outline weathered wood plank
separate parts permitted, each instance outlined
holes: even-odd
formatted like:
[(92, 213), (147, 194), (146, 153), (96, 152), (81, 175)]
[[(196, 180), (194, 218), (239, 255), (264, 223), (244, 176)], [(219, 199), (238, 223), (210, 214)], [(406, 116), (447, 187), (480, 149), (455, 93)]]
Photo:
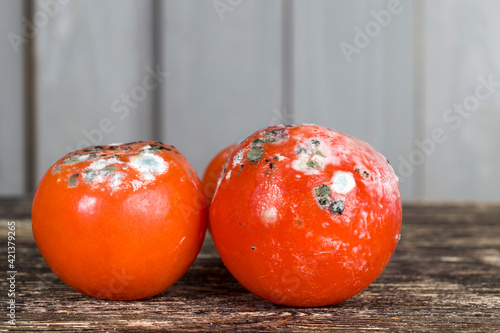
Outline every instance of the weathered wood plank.
[[(199, 331), (222, 331), (303, 332), (313, 330), (381, 331), (385, 332), (406, 331), (418, 332), (428, 331), (492, 332), (500, 330), (500, 280), (498, 276), (500, 268), (500, 205), (406, 205), (401, 241), (393, 258), (381, 276), (367, 289), (353, 298), (337, 305), (318, 308), (292, 308), (274, 305), (250, 294), (230, 275), (218, 257), (212, 239), (208, 237), (199, 256), (189, 271), (170, 289), (148, 300), (128, 302), (114, 302), (94, 299), (82, 295), (68, 287), (51, 272), (33, 243), (29, 219), (16, 219), (17, 234), (16, 243), (18, 272), (16, 278), (18, 313), (17, 328), (33, 332), (40, 331), (138, 331), (149, 332), (172, 331), (182, 332)], [(6, 238), (7, 218), (0, 220), (1, 238)], [(2, 293), (7, 289), (6, 279), (0, 281)], [(0, 249), (2, 261), (6, 260), (6, 247)], [(0, 329), (10, 329), (3, 321)]]

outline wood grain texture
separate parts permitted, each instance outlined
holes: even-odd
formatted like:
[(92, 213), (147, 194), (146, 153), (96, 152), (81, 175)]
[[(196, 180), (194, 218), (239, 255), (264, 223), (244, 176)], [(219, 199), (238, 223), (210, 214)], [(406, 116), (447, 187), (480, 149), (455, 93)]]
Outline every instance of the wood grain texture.
[[(402, 238), (391, 261), (380, 277), (362, 293), (338, 305), (316, 308), (293, 308), (274, 305), (250, 294), (229, 274), (216, 253), (212, 240), (208, 236), (199, 256), (189, 271), (170, 289), (148, 300), (128, 302), (114, 302), (94, 299), (82, 295), (68, 287), (52, 273), (40, 255), (33, 241), (29, 219), (16, 219), (16, 244), (18, 272), (16, 279), (18, 312), (17, 329), (33, 332), (42, 331), (60, 331), (159, 332), (163, 331), (190, 332), (196, 331), (295, 332), (338, 330), (365, 332), (371, 331), (394, 332), (494, 332), (500, 330), (500, 236), (500, 205), (405, 205)], [(15, 216), (3, 210), (0, 225), (2, 244), (5, 244), (7, 222)], [(6, 249), (4, 245), (1, 249), (2, 266), (6, 272)], [(3, 298), (8, 284), (3, 278), (0, 283)], [(2, 320), (0, 330), (13, 329)]]

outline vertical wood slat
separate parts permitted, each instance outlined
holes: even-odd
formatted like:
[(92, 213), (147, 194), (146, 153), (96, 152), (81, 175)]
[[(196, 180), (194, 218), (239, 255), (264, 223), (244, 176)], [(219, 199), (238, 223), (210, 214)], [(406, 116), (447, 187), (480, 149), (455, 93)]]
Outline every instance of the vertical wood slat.
[(169, 47), (163, 49), (163, 59), (170, 74), (166, 85), (162, 86), (163, 102), (166, 117), (163, 121), (164, 141), (173, 144), (185, 154), (200, 176), (211, 158), (221, 149), (235, 142), (243, 139), (257, 130), (277, 121), (276, 110), (281, 110), (281, 35), (281, 2), (276, 0), (266, 1), (189, 1), (169, 0), (164, 3), (163, 18), (165, 23), (163, 43)]
[[(36, 112), (36, 95), (37, 89), (36, 84), (36, 67), (35, 42), (32, 40), (25, 45), (24, 68), (24, 74), (25, 116), (25, 151), (25, 192), (32, 193), (36, 190), (37, 184), (36, 176), (37, 164), (36, 135), (37, 135)], [(29, 18), (33, 17), (35, 5), (33, 0), (24, 0), (24, 13), (25, 17)]]
[(0, 150), (1, 154), (0, 163), (0, 196), (19, 195), (24, 193), (27, 184), (25, 169), (26, 161), (24, 152), (25, 148), (25, 139), (24, 88), (24, 73), (23, 68), (25, 55), (23, 44), (17, 43), (23, 35), (21, 31), (23, 12), (23, 2), (16, 0), (0, 1)]
[[(37, 135), (38, 165), (36, 176), (38, 181), (51, 164), (71, 150), (91, 145), (154, 139), (158, 134), (154, 132), (152, 109), (155, 99), (154, 95), (164, 80), (152, 54), (153, 48), (151, 16), (153, 11), (151, 1), (117, 0), (77, 1), (64, 2), (53, 8), (45, 24), (39, 29), (36, 40), (37, 74), (37, 117), (38, 131)], [(35, 11), (48, 13), (38, 2)]]
[[(368, 142), (388, 158), (398, 174), (398, 158), (410, 150), (412, 137), (412, 8), (410, 2), (401, 1), (396, 9), (390, 7), (390, 2), (380, 0), (367, 2), (363, 1), (340, 2), (324, 0), (325, 1), (296, 1), (294, 39), (294, 65), (295, 87), (293, 92), (296, 118), (298, 122), (315, 123), (350, 134)], [(416, 179), (411, 175), (407, 177), (400, 177), (400, 185), (403, 199), (408, 200), (412, 199), (412, 187)], [(386, 16), (384, 24), (379, 23), (382, 10)], [(373, 29), (370, 37), (367, 29)]]
[[(439, 1), (425, 1), (424, 52), (424, 81), (425, 133), (419, 138), (420, 146), (414, 144), (413, 149), (425, 153), (425, 188), (424, 199), (435, 200), (500, 201), (500, 179), (497, 174), (500, 169), (500, 132), (498, 128), (500, 121), (500, 48), (498, 41), (500, 26), (497, 15), (500, 11), (500, 1), (491, 1), (443, 0)], [(441, 143), (433, 139), (432, 132), (437, 130), (443, 133)], [(482, 84), (488, 81), (490, 75), (492, 83)]]
[[(416, 138), (420, 138), (425, 135), (425, 88), (425, 75), (423, 69), (425, 66), (425, 1), (415, 1), (413, 4), (413, 32), (412, 36), (413, 42), (413, 60), (412, 64), (413, 80), (413, 117), (412, 136), (413, 142)], [(419, 166), (410, 164), (413, 169), (413, 175), (414, 181), (411, 195), (413, 200), (425, 200), (425, 173), (426, 169), (423, 165)], [(411, 150), (404, 157), (407, 162), (411, 163), (408, 159), (410, 158)], [(400, 168), (406, 171), (401, 163), (407, 163), (400, 160)]]
[(281, 60), (282, 64), (281, 69), (281, 82), (282, 98), (281, 107), (279, 110), (275, 109), (279, 122), (287, 124), (296, 123), (294, 99), (294, 89), (295, 85), (294, 81), (295, 77), (294, 58), (294, 42), (295, 37), (294, 30), (294, 16), (295, 0), (289, 1), (282, 1), (281, 26)]
[[(163, 48), (166, 47), (159, 42), (162, 41), (166, 42), (163, 37), (166, 27), (163, 23), (163, 18), (162, 14), (163, 10), (164, 2), (163, 0), (152, 0), (151, 7), (151, 19), (152, 49), (151, 48), (152, 56), (152, 64), (161, 66), (159, 68), (165, 68), (165, 59), (163, 59)], [(163, 100), (161, 94), (161, 89), (155, 89), (152, 93), (151, 113), (152, 117), (152, 126), (151, 130), (152, 134), (152, 140), (161, 141), (164, 136), (162, 123), (163, 123), (165, 115), (165, 111), (163, 108)]]

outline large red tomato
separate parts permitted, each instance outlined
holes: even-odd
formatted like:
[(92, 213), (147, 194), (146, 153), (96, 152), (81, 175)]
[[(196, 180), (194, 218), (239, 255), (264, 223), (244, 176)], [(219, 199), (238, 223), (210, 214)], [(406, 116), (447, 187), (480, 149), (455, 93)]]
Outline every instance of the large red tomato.
[(379, 276), (390, 259), (399, 240), (402, 217), (402, 209), (397, 177), (386, 159), (365, 142), (339, 132), (314, 125), (279, 126), (267, 127), (251, 135), (232, 152), (228, 159), (210, 208), (210, 225), (216, 247), (226, 267), (241, 284), (257, 296), (275, 303), (291, 306), (320, 306), (338, 303), (355, 295), (364, 289)]
[(202, 178), (202, 182), (205, 194), (209, 202), (212, 200), (222, 169), (223, 165), (227, 158), (234, 149), (238, 144), (236, 143), (225, 148), (218, 152), (209, 163), (206, 168)]
[(200, 180), (185, 157), (175, 147), (156, 142), (137, 142), (126, 144), (91, 147), (74, 152), (57, 161), (42, 178), (34, 198), (32, 213), (32, 229), (37, 246), (53, 272), (68, 285), (85, 294), (95, 297), (116, 300), (130, 300), (150, 297), (170, 287), (188, 270), (200, 250), (205, 235), (207, 219), (207, 206)]

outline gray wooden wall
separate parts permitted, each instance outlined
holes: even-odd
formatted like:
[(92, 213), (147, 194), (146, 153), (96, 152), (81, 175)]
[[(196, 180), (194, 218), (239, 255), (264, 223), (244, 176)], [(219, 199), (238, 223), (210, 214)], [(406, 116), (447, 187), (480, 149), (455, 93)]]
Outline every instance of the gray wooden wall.
[(52, 0), (38, 1), (0, 0), (0, 195), (18, 195), (32, 190), (49, 165), (68, 152), (86, 145), (154, 139), (175, 145), (186, 155), (200, 174), (212, 156), (223, 147), (244, 138), (261, 127), (278, 123), (315, 123), (351, 134), (367, 141), (388, 157), (401, 180), (401, 191), (405, 200), (437, 200), (500, 201), (500, 130), (500, 44), (499, 1), (435, 0), (366, 0), (346, 1), (324, 0), (164, 0)]

